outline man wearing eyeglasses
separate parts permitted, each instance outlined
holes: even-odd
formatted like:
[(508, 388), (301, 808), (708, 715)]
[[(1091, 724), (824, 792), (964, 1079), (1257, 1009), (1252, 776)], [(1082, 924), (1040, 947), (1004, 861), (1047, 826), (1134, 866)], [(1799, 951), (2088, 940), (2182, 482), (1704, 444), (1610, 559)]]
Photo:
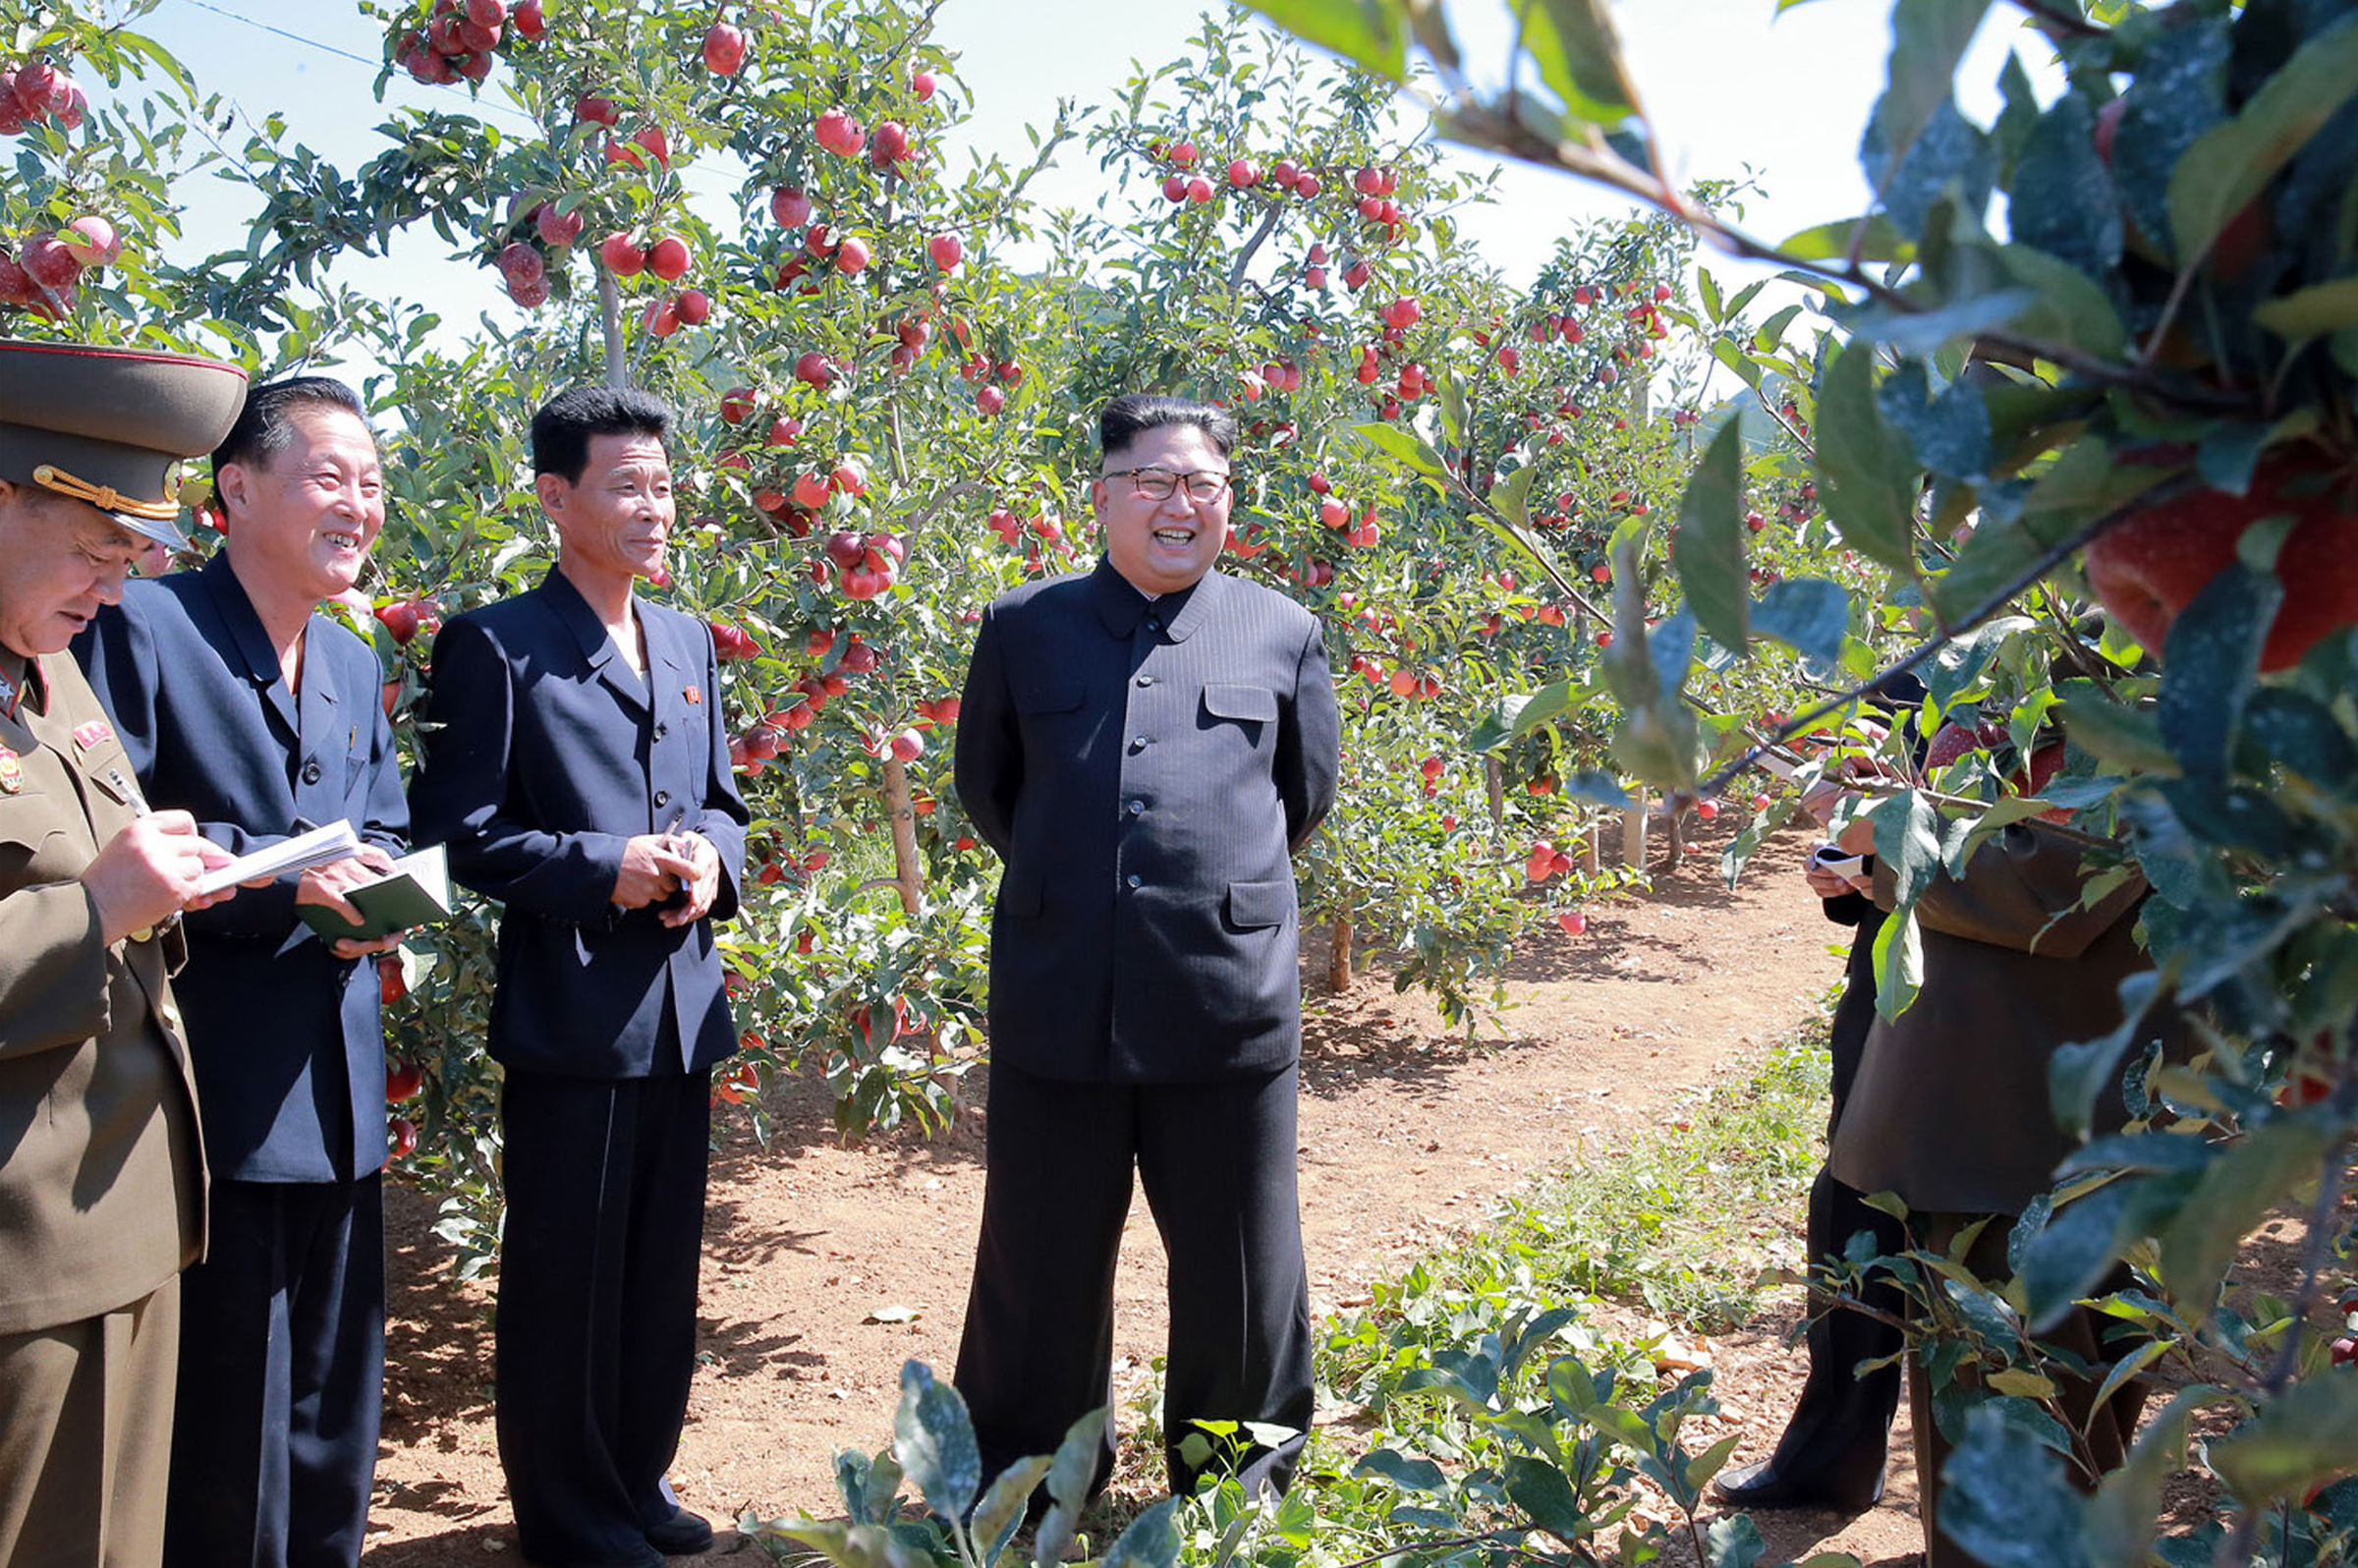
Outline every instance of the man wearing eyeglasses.
[[(1169, 1335), (1163, 1428), (1174, 1491), (1232, 1466), (1253, 1489), (1287, 1485), (1313, 1412), (1311, 1344), (1296, 1188), (1296, 1092), (1300, 1036), (1296, 893), (1289, 861), (1332, 805), (1340, 725), (1318, 621), (1284, 595), (1210, 570), (1227, 538), (1235, 422), (1218, 409), (1171, 398), (1126, 394), (1099, 415), (1103, 472), (1091, 490), (1106, 552), (1094, 572), (1029, 585), (997, 599), (983, 615), (964, 694), (955, 773), (964, 808), (1006, 864), (993, 921), (986, 1185), (976, 1269), (955, 1380), (972, 1412), (988, 1475), (1024, 1456), (1053, 1452), (1071, 1423), (1109, 1400), (1114, 1266), (1136, 1168), (1168, 1257)], [(1211, 1442), (1203, 1423), (1235, 1423), (1242, 1437)], [(1096, 1484), (1111, 1475), (1113, 1433), (1108, 1424)]]

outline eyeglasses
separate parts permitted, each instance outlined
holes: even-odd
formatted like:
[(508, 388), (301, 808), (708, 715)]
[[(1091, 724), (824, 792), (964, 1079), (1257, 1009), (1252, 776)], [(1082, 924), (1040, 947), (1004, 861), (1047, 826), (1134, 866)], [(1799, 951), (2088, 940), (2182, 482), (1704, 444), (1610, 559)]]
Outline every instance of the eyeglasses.
[(1157, 502), (1167, 501), (1183, 486), (1189, 500), (1198, 504), (1207, 504), (1220, 498), (1231, 487), (1232, 476), (1223, 473), (1202, 472), (1184, 474), (1149, 467), (1125, 471), (1111, 471), (1104, 477), (1128, 476), (1137, 495)]

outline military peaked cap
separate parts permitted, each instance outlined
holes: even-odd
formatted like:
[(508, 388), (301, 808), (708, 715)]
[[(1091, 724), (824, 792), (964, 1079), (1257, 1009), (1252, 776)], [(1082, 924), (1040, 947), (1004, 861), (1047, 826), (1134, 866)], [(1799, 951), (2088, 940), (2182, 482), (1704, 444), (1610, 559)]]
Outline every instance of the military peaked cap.
[(0, 340), (0, 479), (32, 485), (94, 505), (139, 535), (178, 548), (187, 542), (179, 528), (179, 460), (207, 454), (227, 434), (244, 405), (248, 377), (240, 367), (205, 358), (64, 343)]

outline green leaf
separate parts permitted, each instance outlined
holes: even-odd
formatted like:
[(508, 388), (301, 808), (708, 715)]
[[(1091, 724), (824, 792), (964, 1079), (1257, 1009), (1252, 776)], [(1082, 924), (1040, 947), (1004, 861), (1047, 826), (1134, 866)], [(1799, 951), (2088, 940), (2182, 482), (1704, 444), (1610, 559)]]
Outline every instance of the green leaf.
[(1848, 255), (1859, 224), (1866, 223), (1868, 234), (1860, 254), (1863, 261), (1901, 262), (1914, 259), (1915, 246), (1881, 210), (1866, 218), (1835, 221), (1808, 228), (1787, 238), (1777, 249), (1789, 255), (1807, 260), (1828, 260)]
[(2039, 300), (2013, 318), (2012, 330), (2035, 341), (2072, 346), (2101, 358), (2115, 358), (2126, 352), (2127, 334), (2120, 316), (2108, 296), (2088, 274), (2064, 260), (2027, 244), (2013, 244), (1998, 249), (1993, 254), (2012, 282), (2035, 291)]
[(1877, 1012), (1885, 1019), (1896, 1019), (1908, 1008), (1921, 988), (1923, 972), (1921, 933), (1913, 909), (1903, 907), (1885, 921), (1877, 935), (1873, 954), (1877, 987)]
[(1788, 579), (1771, 586), (1751, 609), (1751, 625), (1762, 635), (1783, 643), (1817, 665), (1832, 665), (1840, 658), (1850, 623), (1849, 593), (1835, 583), (1813, 579)]
[(2253, 320), (2294, 344), (2358, 324), (2358, 278), (2340, 278), (2267, 301), (2252, 311)]
[(1528, 497), (1540, 472), (1536, 466), (1526, 466), (1511, 474), (1492, 490), (1488, 498), (1491, 505), (1519, 528), (1529, 528)]
[(2160, 1236), (2162, 1271), (2175, 1300), (2200, 1320), (2209, 1318), (2218, 1285), (2246, 1236), (2276, 1204), (2318, 1177), (2332, 1140), (2329, 1126), (2315, 1119), (2280, 1117), (2247, 1133), (2202, 1172), (2194, 1191)]
[(2223, 1438), (2213, 1439), (2208, 1448), (2209, 1465), (2249, 1507), (2282, 1496), (2298, 1496), (2310, 1486), (2358, 1468), (2358, 1367), (2335, 1367), (2294, 1385), (2267, 1403), (2251, 1423)]
[(1411, 431), (1381, 422), (1371, 422), (1352, 426), (1353, 433), (1378, 450), (1437, 484), (1445, 484), (1448, 471), (1446, 462), (1438, 452)]
[(1902, 354), (1919, 356), (1933, 353), (1954, 340), (1967, 339), (2013, 321), (2039, 304), (2040, 296), (2031, 289), (2016, 287), (1959, 300), (1927, 311), (1880, 308), (1863, 312), (1848, 322), (1856, 338), (1886, 343)]
[(1102, 1558), (1098, 1568), (1173, 1568), (1178, 1556), (1180, 1540), (1175, 1515), (1178, 1499), (1166, 1496), (1134, 1518)]
[(2217, 774), (2224, 768), (2243, 711), (2256, 681), (2262, 645), (2284, 592), (2274, 576), (2257, 574), (2238, 562), (2218, 573), (2190, 601), (2169, 628), (2163, 658), (2166, 672), (2160, 699), (2160, 733), (2183, 768), (2191, 774)]
[[(2188, 1423), (2198, 1406), (2217, 1396), (2211, 1390), (2199, 1387), (2180, 1391), (2145, 1428), (2122, 1466), (2104, 1478), (2096, 1496), (2088, 1503), (2082, 1534), (2092, 1568), (2143, 1568), (2150, 1561), (2162, 1510), (2162, 1489), (2169, 1476), (2182, 1466)], [(2170, 1347), (2165, 1341), (2152, 1341), (2122, 1363), (2124, 1367), (2148, 1365)]]
[(1768, 1544), (1748, 1513), (1723, 1514), (1711, 1522), (1706, 1532), (1706, 1559), (1711, 1568), (1753, 1568), (1768, 1551)]
[(1518, 1455), (1509, 1458), (1504, 1466), (1506, 1495), (1537, 1528), (1575, 1548), (1587, 1539), (1593, 1526), (1573, 1486), (1560, 1468), (1532, 1456)]
[(1833, 365), (1825, 372), (1819, 403), (1817, 468), (1822, 483), (1821, 500), (1848, 545), (1881, 564), (1904, 571), (1913, 567), (1913, 512), (1919, 473), (1902, 437), (1885, 424), (1877, 406), (1874, 375), (1875, 352), (1869, 344), (1854, 343), (1840, 350)]
[(2092, 1568), (2080, 1539), (2087, 1505), (2065, 1477), (2063, 1458), (2026, 1429), (2009, 1421), (1999, 1401), (1977, 1405), (1966, 1414), (1964, 1434), (1943, 1470), (1937, 1528), (1951, 1540), (1990, 1568)]
[(1672, 542), (1672, 557), (1689, 606), (1702, 630), (1729, 650), (1744, 651), (1748, 642), (1748, 608), (1744, 547), (1742, 470), (1743, 437), (1739, 420), (1729, 420), (1715, 436), (1688, 481)]
[(1106, 1409), (1100, 1407), (1077, 1419), (1067, 1431), (1053, 1459), (1045, 1484), (1053, 1504), (1043, 1518), (1035, 1538), (1035, 1562), (1038, 1568), (1059, 1568), (1073, 1540), (1075, 1528), (1088, 1498), (1105, 1443)]
[(982, 1484), (981, 1457), (965, 1403), (954, 1387), (937, 1381), (926, 1365), (913, 1360), (905, 1364), (902, 1375), (902, 1395), (895, 1420), (895, 1454), (933, 1511), (948, 1519), (964, 1519)]
[(1400, 0), (1246, 0), (1247, 6), (1310, 43), (1331, 51), (1389, 81), (1400, 82), (1406, 77), (1406, 9)]
[(2147, 706), (2130, 706), (2115, 700), (2097, 681), (2073, 677), (2056, 683), (2062, 723), (2075, 744), (2109, 764), (2126, 769), (2173, 774), (2178, 771), (2177, 758), (2164, 743), (2157, 711)]
[(2135, 1195), (2137, 1181), (2123, 1178), (2108, 1183), (2058, 1207), (2044, 1226), (2028, 1242), (2018, 1273), (2024, 1293), (2026, 1316), (2034, 1332), (2047, 1331), (2105, 1277), (2118, 1253), (2120, 1224)]
[(1447, 1478), (1437, 1465), (1427, 1459), (1406, 1457), (1386, 1447), (1369, 1451), (1353, 1468), (1352, 1475), (1378, 1477), (1403, 1489), (1430, 1492), (1444, 1491), (1447, 1486)]
[[(1949, 98), (1958, 67), (1989, 7), (1990, 0), (1898, 0), (1891, 10), (1892, 48), (1888, 58), (1885, 88), (1872, 116), (1887, 157), (1895, 160), (1905, 154), (1937, 111)], [(1869, 177), (1882, 183), (1871, 169)]]
[(2264, 191), (2270, 181), (2358, 89), (2358, 18), (2344, 18), (2309, 40), (2254, 92), (2233, 119), (2207, 132), (2180, 159), (2169, 181), (2168, 203), (2173, 242), (2182, 266), (2207, 250), (2229, 221)]
[(1895, 902), (1911, 907), (1940, 871), (1940, 819), (1936, 805), (1922, 793), (1912, 790), (1877, 804), (1873, 816), (1876, 854), (1881, 865), (1891, 869), (1895, 880)]
[(1603, 0), (1519, 0), (1524, 46), (1539, 69), (1541, 77), (1574, 118), (1612, 130), (1637, 113), (1636, 97), (1629, 84), (1617, 35)]
[(764, 1527), (763, 1533), (779, 1535), (808, 1546), (842, 1568), (934, 1568), (931, 1557), (901, 1542), (886, 1529), (878, 1525), (808, 1522), (793, 1525)]
[(2123, 226), (2112, 179), (2094, 147), (2095, 115), (2088, 99), (2077, 90), (2066, 92), (2040, 120), (2030, 134), (2016, 167), (2008, 208), (2010, 238), (2070, 264), (2093, 278), (2105, 277), (2119, 262), (2123, 246)]
[(1051, 1456), (1039, 1455), (1019, 1460), (994, 1479), (976, 1508), (969, 1528), (982, 1563), (995, 1563), (1021, 1524), (1027, 1501), (1052, 1466)]

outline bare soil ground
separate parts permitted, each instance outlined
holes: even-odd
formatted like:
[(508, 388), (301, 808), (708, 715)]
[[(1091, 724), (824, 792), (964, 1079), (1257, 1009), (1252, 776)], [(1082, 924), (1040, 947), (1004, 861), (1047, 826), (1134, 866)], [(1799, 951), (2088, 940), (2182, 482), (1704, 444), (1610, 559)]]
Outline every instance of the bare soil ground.
[[(1731, 893), (1700, 854), (1649, 895), (1600, 906), (1578, 939), (1544, 927), (1517, 957), (1509, 978), (1513, 1005), (1471, 1046), (1417, 997), (1394, 995), (1378, 975), (1337, 997), (1310, 979), (1303, 1076), (1302, 1193), (1315, 1312), (1346, 1308), (1430, 1247), (1476, 1224), (1499, 1198), (1669, 1113), (1694, 1089), (1746, 1071), (1839, 980), (1841, 928), (1825, 923), (1798, 873), (1801, 838), (1775, 840)], [(831, 1454), (888, 1443), (902, 1362), (922, 1358), (946, 1375), (955, 1355), (982, 1191), (982, 1114), (970, 1111), (946, 1136), (840, 1145), (832, 1134), (823, 1085), (810, 1079), (775, 1091), (776, 1133), (767, 1151), (734, 1126), (715, 1154), (701, 1295), (702, 1363), (673, 1478), (685, 1503), (716, 1519), (836, 1513)], [(515, 1551), (492, 1437), (489, 1290), (455, 1283), (425, 1204), (404, 1189), (389, 1197), (391, 1297), (383, 1449), (368, 1559), (373, 1568), (444, 1568)], [(1735, 1462), (1767, 1454), (1800, 1385), (1801, 1356), (1781, 1342), (1800, 1312), (1799, 1292), (1784, 1292), (1765, 1318), (1710, 1345), (1727, 1424), (1748, 1433)], [(1903, 1416), (1885, 1503), (1855, 1521), (1806, 1513), (1759, 1516), (1776, 1561), (1803, 1557), (1822, 1543), (1893, 1568), (1919, 1553)], [(1117, 1291), (1117, 1398), (1139, 1396), (1163, 1346), (1162, 1260), (1142, 1201), (1135, 1204)], [(716, 1553), (738, 1543), (724, 1528)]]

